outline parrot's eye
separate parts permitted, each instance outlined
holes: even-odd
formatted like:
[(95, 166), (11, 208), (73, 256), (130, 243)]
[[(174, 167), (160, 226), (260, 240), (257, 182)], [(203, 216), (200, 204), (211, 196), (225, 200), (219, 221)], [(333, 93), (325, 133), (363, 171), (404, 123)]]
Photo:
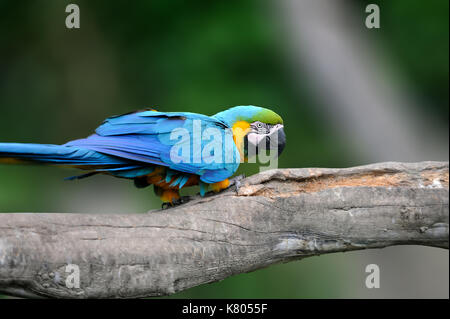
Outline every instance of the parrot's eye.
[(252, 129), (259, 134), (265, 134), (269, 133), (269, 129), (266, 124), (258, 121), (251, 124)]

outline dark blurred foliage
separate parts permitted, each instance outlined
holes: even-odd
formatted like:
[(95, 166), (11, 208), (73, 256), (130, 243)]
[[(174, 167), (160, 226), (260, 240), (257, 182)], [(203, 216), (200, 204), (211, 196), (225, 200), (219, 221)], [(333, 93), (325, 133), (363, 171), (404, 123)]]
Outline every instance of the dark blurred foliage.
[[(146, 107), (153, 107), (162, 111), (185, 111), (213, 114), (230, 106), (252, 104), (271, 108), (285, 118), (287, 146), (279, 162), (279, 167), (306, 167), (317, 166), (336, 167), (360, 164), (359, 159), (324, 120), (308, 87), (308, 78), (304, 77), (304, 83), (293, 83), (280, 34), (282, 28), (270, 13), (271, 7), (267, 1), (248, 0), (232, 1), (115, 1), (87, 0), (66, 1), (34, 0), (10, 1), (0, 0), (0, 142), (61, 143), (90, 134), (101, 121), (108, 116)], [(360, 7), (363, 18), (365, 3), (378, 2), (382, 8), (382, 29), (377, 31), (376, 37), (398, 64), (400, 70), (434, 113), (447, 123), (448, 116), (448, 0), (421, 1), (401, 0), (391, 1), (355, 1), (355, 7)], [(78, 173), (49, 167), (0, 166), (0, 211), (56, 211), (63, 209), (85, 212), (88, 202), (96, 202), (95, 207), (101, 207), (121, 193), (123, 203), (134, 203), (129, 212), (142, 211), (159, 206), (151, 190), (136, 190), (130, 182), (99, 176), (73, 183), (61, 182), (62, 177)], [(336, 277), (327, 261), (331, 261), (337, 266), (343, 255), (310, 259), (233, 277), (222, 282), (192, 289), (176, 296), (189, 297), (335, 297), (346, 295), (335, 281), (346, 282)], [(72, 2), (77, 3), (81, 10), (81, 28), (76, 30), (65, 29), (65, 6)], [(239, 170), (250, 174), (258, 172), (257, 166), (246, 164)]]
[(400, 69), (404, 73), (404, 77), (408, 79), (415, 89), (415, 94), (429, 107), (430, 111), (441, 117), (443, 122), (448, 122), (449, 112), (449, 1), (441, 0), (420, 1), (402, 0), (385, 0), (377, 1), (363, 0), (358, 3), (362, 12), (368, 3), (378, 3), (381, 9), (381, 27), (378, 31), (381, 41)]

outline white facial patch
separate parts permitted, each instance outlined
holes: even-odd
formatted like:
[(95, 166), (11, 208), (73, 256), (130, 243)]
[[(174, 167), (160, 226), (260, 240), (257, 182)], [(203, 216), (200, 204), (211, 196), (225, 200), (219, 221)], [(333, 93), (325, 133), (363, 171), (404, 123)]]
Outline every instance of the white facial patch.
[(247, 135), (248, 142), (256, 146), (257, 145), (262, 141), (263, 141), (268, 134), (260, 134), (252, 132)]
[(249, 144), (251, 144), (255, 146), (260, 145), (261, 141), (265, 145), (263, 146), (265, 149), (266, 138), (269, 137), (270, 139), (270, 147), (275, 149), (276, 147), (277, 149), (278, 137), (277, 139), (278, 130), (282, 129), (284, 125), (278, 124), (277, 125), (271, 126), (269, 129), (267, 134), (264, 134), (260, 132), (255, 132), (253, 131), (248, 134), (247, 137)]

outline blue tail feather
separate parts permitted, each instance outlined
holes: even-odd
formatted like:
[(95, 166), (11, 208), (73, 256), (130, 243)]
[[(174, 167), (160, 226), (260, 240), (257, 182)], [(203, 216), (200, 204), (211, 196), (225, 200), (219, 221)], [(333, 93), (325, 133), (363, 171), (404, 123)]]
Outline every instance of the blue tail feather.
[(133, 178), (139, 175), (147, 174), (154, 169), (150, 167), (144, 167), (126, 159), (122, 159), (117, 157), (100, 153), (95, 151), (72, 146), (44, 144), (8, 143), (0, 143), (0, 159), (15, 159), (34, 162), (62, 165), (75, 166), (81, 168), (84, 166), (88, 169), (93, 170), (93, 172), (76, 177), (68, 178), (69, 180), (87, 177), (95, 174), (108, 172), (119, 177), (129, 178)]
[(74, 147), (46, 144), (7, 143), (0, 143), (0, 158), (9, 158), (64, 165), (109, 165), (129, 163), (129, 161), (125, 161), (119, 158), (114, 157), (99, 153), (95, 151)]

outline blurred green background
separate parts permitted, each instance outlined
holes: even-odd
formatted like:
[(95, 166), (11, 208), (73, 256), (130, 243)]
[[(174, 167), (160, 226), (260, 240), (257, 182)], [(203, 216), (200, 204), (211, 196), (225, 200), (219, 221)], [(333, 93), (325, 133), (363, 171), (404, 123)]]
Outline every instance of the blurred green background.
[[(81, 28), (69, 30), (65, 26), (65, 8), (69, 1), (51, 0), (0, 1), (0, 142), (61, 143), (90, 134), (106, 117), (146, 107), (153, 107), (162, 111), (187, 111), (212, 115), (230, 106), (252, 104), (271, 108), (284, 117), (288, 142), (278, 167), (343, 167), (367, 163), (370, 159), (365, 157), (334, 128), (329, 117), (325, 116), (307, 73), (300, 75), (289, 57), (291, 40), (285, 34), (282, 17), (274, 12), (275, 1), (242, 0), (238, 1), (137, 1), (75, 0), (81, 11)], [(438, 126), (448, 129), (449, 101), (448, 84), (448, 0), (420, 1), (350, 1), (346, 1), (367, 40), (383, 50), (393, 60), (400, 78), (407, 79), (409, 90), (422, 101), (420, 110), (432, 115)], [(27, 166), (0, 166), (0, 212), (15, 212), (143, 213), (161, 206), (151, 189), (136, 189), (131, 182), (98, 175), (81, 181), (67, 182), (62, 179), (79, 172), (49, 167)], [(194, 288), (178, 294), (173, 297), (298, 298), (377, 297), (406, 296), (410, 293), (368, 292), (364, 287), (364, 270), (368, 256), (364, 251), (315, 257), (229, 278), (221, 282)], [(364, 27), (365, 7), (369, 3), (378, 3), (381, 9), (381, 29), (369, 30)], [(430, 262), (424, 276), (439, 272), (448, 272), (448, 265)], [(257, 165), (243, 164), (240, 170), (248, 175), (257, 173)], [(432, 286), (439, 285), (441, 278), (426, 277)], [(430, 296), (443, 296), (442, 291), (448, 290), (448, 284)], [(401, 273), (407, 265), (392, 265)], [(384, 249), (371, 256), (374, 260), (383, 254)], [(419, 248), (427, 252), (433, 248)], [(428, 158), (440, 161), (446, 158)]]

